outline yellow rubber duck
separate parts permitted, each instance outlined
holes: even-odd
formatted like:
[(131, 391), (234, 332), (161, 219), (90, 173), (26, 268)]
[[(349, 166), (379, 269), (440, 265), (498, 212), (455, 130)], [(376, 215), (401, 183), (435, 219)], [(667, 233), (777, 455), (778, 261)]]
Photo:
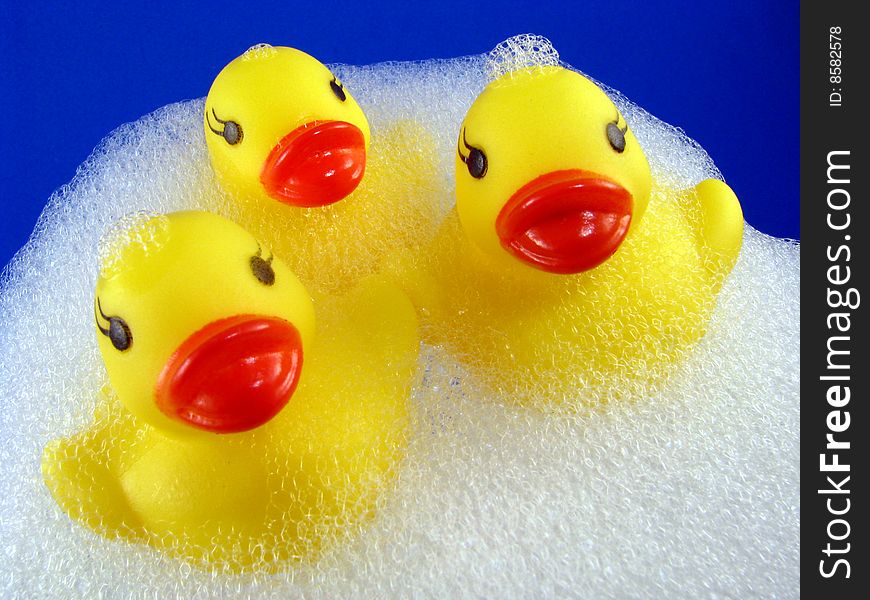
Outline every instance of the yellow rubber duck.
[(373, 140), (367, 118), (349, 90), (326, 66), (301, 50), (259, 44), (228, 64), (216, 77), (206, 98), (203, 124), (212, 167), (228, 197), (225, 206), (216, 207), (273, 248), (312, 291), (345, 289), (363, 277), (378, 271), (384, 255), (419, 250), (422, 236), (435, 230), (435, 208), (431, 202), (412, 201), (417, 194), (435, 187), (434, 140), (423, 128), (407, 120), (391, 124)]
[(95, 329), (111, 387), (100, 399), (93, 424), (87, 430), (48, 444), (41, 464), (47, 487), (66, 513), (103, 535), (147, 543), (183, 558), (234, 571), (277, 568), (283, 560), (312, 558), (326, 541), (341, 535), (372, 511), (402, 452), (408, 417), (408, 394), (419, 345), (414, 309), (403, 293), (381, 280), (368, 278), (344, 297), (319, 299), (314, 303), (293, 273), (269, 250), (236, 223), (209, 213), (190, 211), (155, 217), (132, 225), (104, 258), (94, 303)]
[(688, 190), (666, 189), (653, 180), (645, 154), (616, 106), (599, 87), (576, 72), (548, 65), (507, 73), (487, 86), (471, 106), (459, 131), (456, 160), (456, 208), (440, 230), (427, 271), (408, 286), (426, 321), (426, 338), (444, 345), (493, 387), (523, 403), (577, 404), (609, 397), (634, 382), (658, 378), (703, 335), (721, 282), (733, 266), (741, 246), (743, 222), (739, 201), (724, 182), (709, 179)]

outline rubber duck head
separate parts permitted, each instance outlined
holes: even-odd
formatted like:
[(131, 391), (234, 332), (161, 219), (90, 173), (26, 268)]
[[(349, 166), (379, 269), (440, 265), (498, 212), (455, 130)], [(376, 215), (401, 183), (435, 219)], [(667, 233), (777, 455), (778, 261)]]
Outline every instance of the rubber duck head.
[(315, 325), (311, 298), (293, 273), (245, 230), (227, 219), (206, 212), (188, 211), (153, 217), (140, 215), (117, 226), (103, 242), (101, 272), (95, 289), (94, 314), (98, 344), (111, 384), (121, 402), (136, 416), (167, 434), (184, 436), (247, 431), (263, 425), (280, 412), (293, 394), (303, 368), (304, 348), (310, 343)]
[(364, 175), (370, 130), (364, 113), (347, 89), (327, 67), (306, 53), (292, 48), (260, 45), (252, 48), (226, 66), (214, 80), (205, 102), (204, 129), (212, 164), (221, 181), (236, 196), (243, 198), (266, 198), (299, 207), (323, 206), (339, 201), (355, 189)]
[(476, 246), (508, 268), (532, 268), (550, 273), (573, 274), (595, 268), (614, 254), (643, 214), (649, 201), (651, 174), (645, 155), (617, 107), (600, 88), (582, 75), (561, 67), (546, 66), (507, 73), (487, 86), (470, 107), (459, 133), (456, 162), (456, 194), (458, 214), (466, 234)]

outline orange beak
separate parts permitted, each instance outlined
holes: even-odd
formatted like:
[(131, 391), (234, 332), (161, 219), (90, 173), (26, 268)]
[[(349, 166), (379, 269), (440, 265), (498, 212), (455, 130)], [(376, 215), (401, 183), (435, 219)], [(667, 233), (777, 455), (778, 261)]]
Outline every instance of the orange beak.
[(187, 338), (170, 357), (159, 376), (156, 391), (156, 404), (166, 415), (197, 428), (216, 433), (233, 433), (253, 429), (269, 421), (286, 405), (297, 385), (302, 365), (302, 344), (298, 330), (290, 323), (281, 319), (241, 315), (210, 323)]
[(311, 207), (328, 205), (343, 199), (356, 188), (364, 175), (366, 159), (365, 139), (361, 130), (352, 124), (341, 121), (311, 121), (295, 129), (280, 140), (267, 157), (260, 176), (261, 183), (269, 195), (279, 201), (299, 207)]
[(633, 210), (633, 199), (627, 190), (609, 179), (583, 170), (565, 170), (547, 173), (533, 180), (515, 192), (502, 209), (496, 220), (496, 229), (502, 246), (516, 258), (538, 269), (559, 274), (572, 274), (592, 269), (606, 260), (616, 251), (628, 232)]

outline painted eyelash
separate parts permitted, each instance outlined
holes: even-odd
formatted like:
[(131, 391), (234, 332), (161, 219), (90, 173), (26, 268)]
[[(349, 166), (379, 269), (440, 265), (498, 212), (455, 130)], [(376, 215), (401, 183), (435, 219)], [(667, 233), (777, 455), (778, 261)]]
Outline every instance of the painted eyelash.
[(262, 258), (262, 248), (258, 241), (257, 245), (258, 245), (257, 253), (256, 251), (255, 257), (259, 258), (268, 264), (272, 265), (271, 264), (274, 258), (274, 254), (275, 253), (271, 252), (269, 258), (267, 259)]
[[(628, 127), (627, 123), (619, 112), (617, 109), (616, 115), (617, 114), (616, 118), (612, 123), (617, 126), (616, 127), (620, 129), (620, 130), (624, 135), (627, 131)], [(619, 128), (619, 122), (621, 118), (625, 123), (624, 127)]]
[[(462, 141), (466, 148), (469, 152), (475, 148), (468, 144), (466, 136), (466, 130), (467, 129), (463, 128), (462, 133)], [(468, 156), (464, 156), (459, 145), (459, 140), (457, 140), (457, 151), (459, 156), (463, 163), (467, 164)]]
[[(219, 130), (212, 126), (208, 113), (206, 113), (206, 118), (208, 125), (212, 132), (219, 135), (223, 137), (224, 135), (224, 130)], [(220, 124), (226, 125), (226, 121), (219, 118), (216, 114), (214, 109), (212, 108), (211, 112), (215, 119)]]
[[(107, 337), (109, 336), (109, 329), (102, 326), (100, 322), (99, 317), (101, 316), (105, 321), (110, 323), (110, 317), (104, 314), (101, 307), (100, 299), (98, 297), (94, 310), (95, 321), (98, 328), (103, 335)], [(99, 311), (99, 315), (98, 317), (97, 311)]]
[[(231, 146), (241, 142), (244, 134), (241, 125), (232, 120), (223, 120), (216, 115), (214, 108), (212, 108), (211, 111), (212, 115), (216, 121), (224, 126), (222, 130), (216, 129), (211, 123), (211, 119), (206, 111), (206, 119), (209, 129), (214, 133), (224, 138)], [(227, 125), (231, 126), (233, 134), (230, 136), (234, 139), (227, 138)]]

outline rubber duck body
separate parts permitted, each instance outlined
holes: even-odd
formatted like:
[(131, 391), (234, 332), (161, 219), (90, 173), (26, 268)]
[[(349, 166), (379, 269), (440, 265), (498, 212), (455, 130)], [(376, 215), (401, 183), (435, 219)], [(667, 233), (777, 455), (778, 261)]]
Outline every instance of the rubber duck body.
[(215, 79), (204, 104), (204, 131), (212, 166), (226, 196), (216, 210), (232, 218), (274, 249), (312, 292), (346, 290), (363, 277), (377, 272), (385, 256), (419, 249), (421, 233), (434, 231), (436, 215), (432, 204), (411, 200), (423, 191), (435, 187), (434, 140), (422, 127), (411, 121), (398, 121), (385, 127), (373, 139), (367, 118), (351, 92), (332, 71), (316, 59), (297, 49), (259, 44), (228, 64)]
[(51, 493), (66, 513), (105, 536), (148, 543), (178, 557), (234, 571), (277, 568), (283, 560), (313, 558), (326, 540), (343, 534), (339, 523), (354, 523), (370, 512), (401, 453), (408, 416), (407, 396), (418, 347), (415, 316), (408, 300), (391, 285), (367, 279), (345, 297), (318, 299), (316, 334), (312, 300), (292, 272), (263, 245), (235, 223), (206, 212), (181, 212), (150, 219), (131, 228), (103, 263), (94, 305), (95, 327), (110, 383), (100, 399), (93, 424), (84, 432), (49, 443), (43, 457), (43, 474)]
[(743, 223), (739, 202), (724, 182), (708, 180), (689, 190), (672, 190), (657, 186), (639, 143), (615, 105), (594, 83), (577, 73), (560, 67), (542, 67), (510, 73), (491, 83), (473, 103), (459, 131), (456, 163), (456, 208), (440, 230), (428, 268), (410, 287), (424, 318), (427, 339), (445, 346), (488, 384), (519, 403), (580, 406), (620, 395), (636, 385), (658, 380), (703, 335), (723, 278), (731, 270), (740, 248)]

